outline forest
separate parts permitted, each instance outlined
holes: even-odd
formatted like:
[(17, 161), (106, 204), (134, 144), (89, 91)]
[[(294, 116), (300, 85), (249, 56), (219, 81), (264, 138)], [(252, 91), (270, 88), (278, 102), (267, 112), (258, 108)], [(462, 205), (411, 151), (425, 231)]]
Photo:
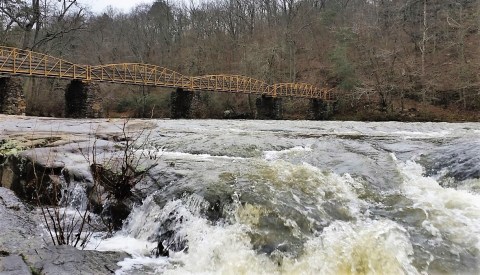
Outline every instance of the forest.
[[(214, 0), (185, 2), (169, 0), (158, 0), (150, 4), (142, 4), (125, 13), (111, 7), (99, 14), (91, 11), (78, 0), (0, 0), (0, 44), (50, 54), (79, 64), (104, 64), (130, 62), (139, 62), (163, 66), (187, 75), (228, 74), (243, 75), (270, 82), (305, 82), (334, 89), (337, 95), (333, 119), (347, 120), (454, 121), (480, 121), (480, 1), (473, 0)], [(155, 117), (169, 117), (170, 90), (150, 87), (101, 84), (103, 103), (107, 116)], [(50, 79), (24, 79), (28, 115), (49, 116), (63, 116), (66, 80)], [(255, 97), (250, 95), (199, 92), (196, 96), (194, 118), (222, 118), (226, 111), (247, 117), (255, 111)], [(286, 98), (284, 102), (285, 117), (289, 119), (303, 119), (308, 111), (309, 100)]]

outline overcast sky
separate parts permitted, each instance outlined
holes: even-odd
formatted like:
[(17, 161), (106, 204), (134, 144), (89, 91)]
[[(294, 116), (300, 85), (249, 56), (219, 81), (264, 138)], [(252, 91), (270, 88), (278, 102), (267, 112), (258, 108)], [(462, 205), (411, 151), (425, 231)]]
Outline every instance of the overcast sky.
[(121, 10), (125, 12), (129, 12), (134, 6), (136, 6), (141, 3), (152, 3), (155, 1), (153, 0), (78, 0), (78, 2), (90, 7), (93, 12), (98, 13), (103, 12), (107, 6), (111, 6), (117, 9)]

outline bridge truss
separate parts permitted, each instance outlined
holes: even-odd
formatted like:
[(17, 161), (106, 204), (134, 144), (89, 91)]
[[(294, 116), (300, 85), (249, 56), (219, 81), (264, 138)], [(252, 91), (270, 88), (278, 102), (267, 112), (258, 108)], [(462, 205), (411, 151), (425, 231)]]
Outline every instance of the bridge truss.
[(175, 88), (180, 88), (191, 91), (207, 91), (263, 95), (273, 97), (295, 97), (328, 100), (336, 100), (332, 89), (318, 88), (310, 84), (302, 83), (280, 83), (270, 85), (263, 81), (248, 77), (237, 75), (222, 75), (186, 76), (167, 68), (147, 64), (133, 63), (110, 64), (97, 66), (76, 64), (59, 58), (31, 51), (16, 48), (0, 46), (0, 73), (5, 74), (68, 79), (76, 79), (86, 81), (93, 81)]

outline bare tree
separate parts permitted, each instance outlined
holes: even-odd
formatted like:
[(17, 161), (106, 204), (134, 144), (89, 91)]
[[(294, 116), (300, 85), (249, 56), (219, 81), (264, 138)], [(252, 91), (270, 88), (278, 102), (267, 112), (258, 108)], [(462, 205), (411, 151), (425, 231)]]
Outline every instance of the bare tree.
[(84, 9), (78, 5), (76, 0), (47, 1), (33, 0), (29, 3), (27, 1), (5, 0), (0, 0), (0, 11), (7, 19), (7, 29), (15, 26), (19, 28), (23, 31), (23, 36), (21, 44), (22, 48), (36, 49), (49, 42), (61, 38), (65, 35), (80, 29), (84, 26), (82, 21)]

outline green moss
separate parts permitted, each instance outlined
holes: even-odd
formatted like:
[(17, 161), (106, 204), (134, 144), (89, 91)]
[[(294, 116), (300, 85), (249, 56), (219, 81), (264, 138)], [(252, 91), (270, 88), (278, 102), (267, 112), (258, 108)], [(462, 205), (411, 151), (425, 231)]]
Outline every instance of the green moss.
[(20, 152), (26, 150), (30, 148), (35, 148), (46, 147), (50, 144), (59, 140), (62, 138), (53, 136), (51, 137), (39, 137), (23, 139), (8, 139), (0, 140), (0, 155), (7, 156), (13, 155), (16, 156)]
[(19, 154), (18, 153), (28, 148), (23, 147), (20, 142), (16, 140), (1, 140), (0, 143), (0, 155), (6, 156), (15, 155), (15, 156)]
[(32, 275), (40, 275), (42, 274), (41, 271), (39, 271), (33, 267), (28, 264), (26, 257), (24, 254), (21, 254), (19, 255), (27, 266), (28, 266), (30, 270)]

